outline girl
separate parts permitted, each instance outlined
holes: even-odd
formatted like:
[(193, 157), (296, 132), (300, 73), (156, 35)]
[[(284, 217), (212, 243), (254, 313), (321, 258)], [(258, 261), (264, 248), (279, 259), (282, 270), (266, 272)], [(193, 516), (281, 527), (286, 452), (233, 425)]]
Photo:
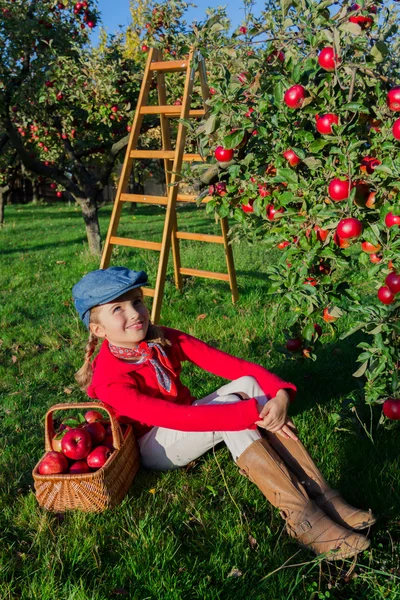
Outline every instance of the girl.
[[(284, 381), (261, 366), (230, 355), (178, 330), (152, 325), (143, 298), (141, 286), (148, 284), (145, 271), (136, 272), (123, 267), (112, 267), (87, 273), (72, 289), (77, 311), (90, 333), (83, 367), (77, 372), (76, 379), (91, 398), (99, 399), (113, 407), (120, 418), (132, 420), (140, 450), (142, 464), (147, 468), (161, 470), (173, 469), (186, 465), (220, 442), (225, 442), (241, 472), (254, 482), (273, 505), (279, 508), (289, 534), (318, 554), (324, 554), (331, 559), (348, 558), (368, 548), (371, 541), (356, 531), (371, 526), (375, 521), (372, 513), (351, 507), (327, 483), (296, 435), (295, 426), (287, 414), (289, 403), (296, 395), (296, 386)], [(232, 381), (199, 401), (180, 380), (181, 364), (186, 359), (205, 370)], [(91, 357), (99, 339), (103, 340), (99, 353), (91, 364)]]

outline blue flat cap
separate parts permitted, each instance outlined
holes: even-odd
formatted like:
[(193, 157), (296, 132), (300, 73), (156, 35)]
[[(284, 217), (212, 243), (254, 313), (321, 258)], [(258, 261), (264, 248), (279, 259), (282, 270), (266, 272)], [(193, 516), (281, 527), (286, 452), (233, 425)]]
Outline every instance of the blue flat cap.
[(146, 285), (148, 278), (146, 272), (142, 271), (134, 271), (124, 267), (108, 267), (110, 268), (96, 270), (88, 273), (73, 287), (72, 292), (75, 306), (78, 313), (84, 324), (89, 329), (90, 309), (96, 306), (104, 304), (117, 298), (132, 289)]

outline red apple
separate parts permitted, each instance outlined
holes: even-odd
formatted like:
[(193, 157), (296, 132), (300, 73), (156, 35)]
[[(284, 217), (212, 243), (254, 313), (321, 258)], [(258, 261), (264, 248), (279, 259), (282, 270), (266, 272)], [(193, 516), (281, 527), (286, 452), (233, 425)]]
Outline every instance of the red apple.
[(371, 263), (376, 264), (380, 263), (382, 259), (380, 256), (374, 253), (373, 253), (369, 255), (369, 259)]
[(312, 285), (314, 288), (318, 283), (316, 279), (312, 277), (308, 277), (303, 283), (303, 285)]
[(351, 242), (349, 240), (345, 239), (341, 239), (338, 235), (337, 231), (335, 231), (333, 238), (334, 243), (341, 248), (348, 248), (351, 244)]
[(374, 157), (370, 157), (368, 156), (363, 158), (360, 166), (360, 170), (369, 174), (373, 174), (375, 167), (381, 164), (381, 161)]
[(54, 451), (62, 453), (61, 442), (68, 430), (64, 428), (64, 430), (58, 433), (53, 437), (52, 442), (52, 447)]
[(67, 473), (74, 474), (81, 474), (88, 473), (90, 472), (90, 468), (86, 460), (81, 460), (74, 462), (70, 467)]
[(381, 286), (378, 291), (378, 298), (383, 304), (387, 305), (391, 304), (394, 300), (394, 294), (391, 292), (389, 288), (385, 286)]
[(63, 193), (62, 191), (58, 191), (57, 190), (56, 195), (58, 198), (62, 198), (63, 194)]
[(215, 95), (216, 93), (216, 89), (212, 87), (210, 87), (209, 90), (210, 95)]
[(333, 133), (332, 124), (339, 125), (339, 118), (336, 114), (328, 113), (318, 117), (316, 121), (316, 127), (318, 132), (324, 135), (329, 135)]
[(284, 213), (285, 209), (283, 207), (276, 209), (273, 204), (269, 204), (266, 208), (266, 214), (269, 221), (274, 221), (277, 216), (278, 213)]
[(239, 74), (238, 77), (239, 82), (244, 83), (246, 82), (247, 78), (247, 73), (245, 72), (243, 72)]
[(114, 450), (113, 441), (113, 436), (111, 435), (107, 435), (104, 440), (102, 444), (111, 450)]
[(314, 329), (316, 334), (320, 337), (322, 334), (322, 328), (319, 324), (315, 323), (314, 324)]
[(253, 207), (254, 201), (252, 198), (247, 205), (243, 204), (241, 206), (243, 212), (248, 213), (253, 213), (254, 211)]
[(93, 410), (88, 410), (84, 415), (86, 422), (91, 423), (98, 421), (103, 421), (104, 417), (99, 411)]
[(105, 429), (100, 422), (97, 421), (83, 425), (83, 429), (89, 432), (92, 439), (92, 445), (93, 447), (98, 444), (104, 440), (106, 434)]
[(386, 276), (385, 283), (386, 285), (393, 294), (398, 294), (400, 291), (400, 275), (393, 271)]
[(351, 189), (351, 185), (348, 179), (343, 180), (336, 178), (329, 183), (328, 192), (330, 197), (333, 201), (338, 202), (348, 199)]
[(368, 254), (372, 254), (376, 253), (381, 249), (381, 245), (380, 244), (374, 245), (372, 243), (365, 241), (361, 244), (362, 251)]
[(141, 47), (142, 52), (148, 52), (149, 48), (146, 44), (143, 44)]
[(221, 146), (218, 146), (215, 151), (214, 154), (215, 158), (220, 162), (226, 162), (230, 161), (233, 157), (234, 153), (234, 149), (226, 149)]
[(346, 240), (350, 239), (357, 238), (361, 235), (362, 231), (362, 223), (358, 219), (354, 218), (345, 218), (340, 221), (338, 225), (336, 230), (339, 238)]
[(330, 323), (336, 321), (338, 317), (334, 317), (334, 316), (330, 314), (329, 309), (330, 308), (326, 307), (323, 312), (323, 317), (322, 317), (325, 322)]
[(290, 246), (290, 242), (288, 241), (283, 241), (279, 243), (278, 242), (277, 247), (278, 249), (282, 250), (288, 246)]
[(102, 445), (97, 447), (89, 454), (87, 458), (87, 462), (90, 468), (96, 468), (96, 469), (101, 467), (105, 464), (111, 453), (110, 449), (106, 446)]
[(293, 352), (299, 351), (301, 348), (303, 343), (301, 342), (303, 341), (298, 338), (291, 338), (293, 339), (288, 339), (286, 343), (286, 347), (288, 351)]
[(320, 226), (316, 225), (314, 227), (314, 231), (316, 232), (317, 238), (319, 241), (324, 242), (328, 236), (329, 234), (329, 230), (323, 230)]
[(400, 140), (400, 119), (397, 119), (394, 123), (392, 129), (392, 133), (394, 137), (396, 140)]
[(392, 420), (400, 420), (400, 400), (391, 398), (389, 398), (384, 402), (383, 407), (383, 412), (386, 417)]
[(400, 217), (399, 215), (395, 215), (391, 212), (389, 212), (385, 217), (385, 223), (388, 228), (389, 228), (396, 225), (400, 225)]
[(61, 442), (62, 452), (69, 458), (75, 460), (79, 460), (87, 457), (91, 450), (92, 446), (92, 439), (90, 433), (86, 430), (82, 428), (73, 428), (68, 431)]
[(289, 108), (296, 109), (301, 107), (303, 103), (305, 98), (306, 92), (305, 88), (301, 85), (294, 85), (285, 92), (284, 97), (284, 101)]
[(387, 95), (387, 105), (390, 110), (395, 111), (400, 111), (400, 86), (399, 86), (390, 90)]
[(284, 158), (289, 162), (290, 166), (294, 166), (298, 165), (301, 161), (301, 159), (297, 156), (293, 150), (289, 149), (283, 153)]
[(283, 63), (285, 59), (285, 55), (283, 51), (281, 51), (273, 50), (267, 57), (267, 62), (272, 62), (273, 58), (277, 56), (279, 61)]
[(336, 56), (333, 47), (326, 47), (322, 49), (318, 57), (318, 62), (321, 68), (329, 72), (334, 71), (337, 64), (339, 64), (339, 60), (337, 54)]
[(68, 461), (66, 457), (63, 453), (55, 451), (48, 451), (45, 455), (39, 464), (38, 470), (40, 474), (44, 475), (65, 473), (68, 469)]
[(271, 195), (271, 193), (269, 189), (264, 185), (262, 184), (260, 184), (258, 185), (259, 195), (263, 198)]
[(239, 30), (241, 32), (239, 33), (246, 34), (247, 32), (247, 28), (245, 26), (241, 26)]

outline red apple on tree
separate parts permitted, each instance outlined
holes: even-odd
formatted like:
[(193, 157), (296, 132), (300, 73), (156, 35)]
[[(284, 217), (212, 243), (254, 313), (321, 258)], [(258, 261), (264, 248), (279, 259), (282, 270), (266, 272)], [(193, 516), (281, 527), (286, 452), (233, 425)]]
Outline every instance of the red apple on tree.
[(333, 316), (329, 311), (329, 307), (326, 307), (323, 312), (323, 317), (322, 317), (325, 322), (330, 323), (336, 321), (338, 317)]
[(248, 204), (242, 204), (241, 207), (243, 212), (248, 213), (253, 213), (254, 211), (253, 207), (254, 201), (254, 199), (251, 199)]
[(293, 352), (299, 351), (302, 347), (303, 343), (299, 338), (291, 338), (293, 339), (288, 339), (286, 343), (286, 347), (288, 351)]
[(394, 137), (396, 140), (400, 140), (400, 119), (397, 119), (394, 123), (392, 127), (392, 133)]
[(378, 298), (383, 304), (387, 305), (391, 304), (394, 300), (394, 295), (390, 290), (389, 288), (385, 286), (381, 286), (378, 291)]
[(343, 180), (336, 178), (329, 183), (328, 189), (328, 193), (331, 199), (336, 202), (344, 201), (349, 197), (351, 189), (351, 184), (348, 179)]
[(335, 66), (339, 64), (339, 60), (337, 54), (336, 56), (333, 47), (326, 47), (322, 49), (318, 57), (318, 62), (320, 67), (329, 72), (333, 71), (335, 70)]
[(392, 227), (396, 225), (399, 226), (400, 224), (400, 215), (395, 215), (391, 212), (389, 212), (385, 217), (385, 223), (388, 228)]
[(76, 460), (80, 460), (87, 457), (91, 450), (92, 446), (92, 439), (89, 432), (82, 428), (74, 428), (69, 430), (62, 440), (61, 445), (63, 453), (69, 458)]
[(393, 271), (386, 276), (385, 283), (386, 285), (393, 294), (398, 294), (400, 291), (400, 275)]
[(293, 150), (289, 149), (283, 153), (284, 158), (289, 162), (290, 166), (294, 166), (298, 165), (301, 161), (301, 159), (297, 156)]
[(286, 240), (287, 241), (283, 241), (277, 244), (277, 248), (281, 250), (282, 250), (288, 246), (290, 246), (290, 242)]
[(215, 151), (214, 155), (217, 161), (222, 162), (228, 162), (233, 159), (234, 151), (233, 149), (226, 149), (221, 146), (218, 146)]
[(301, 107), (303, 103), (305, 98), (306, 92), (305, 88), (301, 85), (294, 85), (285, 92), (284, 97), (284, 101), (289, 108), (296, 109)]
[(362, 251), (368, 254), (372, 254), (376, 253), (381, 249), (381, 245), (379, 244), (375, 245), (369, 242), (365, 241), (361, 244)]
[(376, 264), (380, 263), (382, 259), (380, 256), (374, 253), (373, 253), (369, 255), (369, 259), (371, 263)]
[(324, 135), (329, 135), (333, 133), (332, 125), (339, 125), (339, 118), (336, 114), (332, 113), (328, 113), (318, 117), (316, 121), (316, 127), (318, 132)]
[(94, 449), (87, 457), (87, 462), (90, 468), (99, 468), (104, 465), (111, 454), (111, 450), (106, 446), (102, 445), (104, 446), (99, 446)]
[(339, 238), (345, 240), (357, 238), (361, 235), (362, 231), (362, 223), (358, 219), (354, 218), (345, 218), (340, 221), (337, 227), (336, 231)]
[(373, 174), (375, 167), (381, 164), (381, 161), (374, 157), (370, 157), (368, 156), (363, 158), (360, 166), (360, 170), (369, 174)]
[(44, 475), (65, 473), (68, 469), (68, 461), (66, 457), (63, 453), (55, 451), (48, 451), (45, 455), (39, 464), (38, 470), (40, 474)]
[(383, 412), (386, 417), (392, 420), (400, 420), (400, 401), (397, 399), (389, 398), (384, 402), (383, 407)]
[(324, 242), (328, 236), (329, 234), (329, 230), (325, 230), (320, 227), (321, 226), (315, 225), (314, 228), (315, 233), (316, 231), (317, 238), (319, 241)]
[(273, 221), (277, 216), (277, 214), (286, 212), (284, 211), (286, 210), (282, 207), (278, 208), (278, 209), (273, 206), (275, 205), (269, 204), (266, 208), (266, 213), (268, 220)]
[(337, 231), (335, 231), (333, 238), (334, 243), (341, 248), (346, 248), (350, 247), (351, 243), (349, 240), (340, 238), (338, 235)]
[(400, 86), (397, 86), (389, 91), (387, 95), (387, 105), (390, 110), (395, 111), (395, 112), (400, 111)]

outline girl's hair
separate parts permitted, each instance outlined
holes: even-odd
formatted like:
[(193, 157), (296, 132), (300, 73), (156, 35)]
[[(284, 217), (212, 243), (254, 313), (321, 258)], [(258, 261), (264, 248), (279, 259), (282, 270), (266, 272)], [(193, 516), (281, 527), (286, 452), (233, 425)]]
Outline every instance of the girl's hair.
[[(75, 378), (80, 387), (84, 391), (86, 391), (91, 382), (93, 374), (91, 359), (99, 339), (97, 336), (90, 332), (87, 344), (85, 350), (85, 356), (84, 363), (80, 369), (75, 373)], [(171, 346), (171, 342), (166, 338), (161, 328), (149, 322), (149, 324), (145, 340), (160, 344), (165, 347), (167, 346)], [(99, 311), (99, 307), (95, 306), (90, 311), (90, 323), (99, 323), (97, 314)], [(140, 287), (141, 297), (143, 298), (143, 293)]]

